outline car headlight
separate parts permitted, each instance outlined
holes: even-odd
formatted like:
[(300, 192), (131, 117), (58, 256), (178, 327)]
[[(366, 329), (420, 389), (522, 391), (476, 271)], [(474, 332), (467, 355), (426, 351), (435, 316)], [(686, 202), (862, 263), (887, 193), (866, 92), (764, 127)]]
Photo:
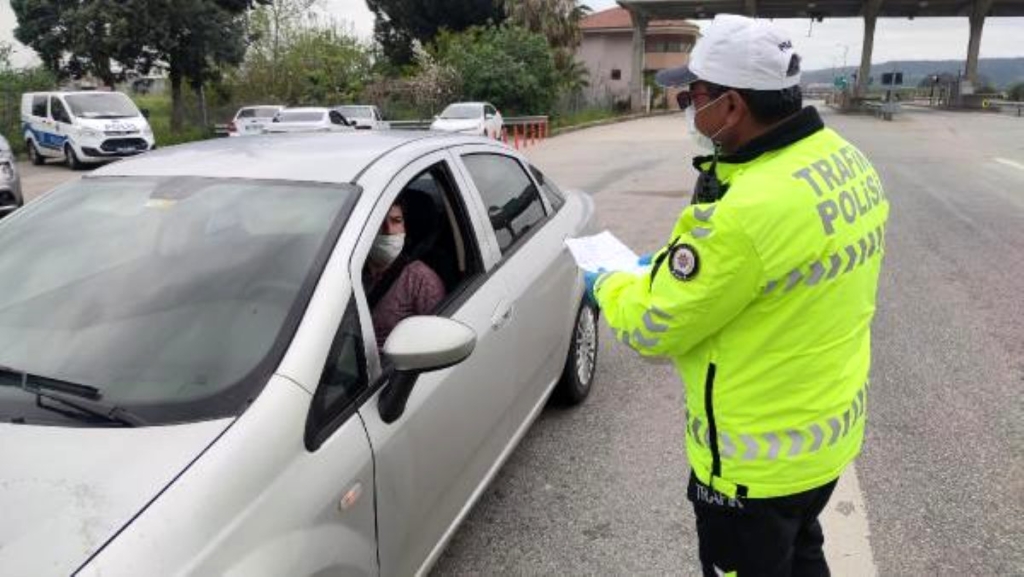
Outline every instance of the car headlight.
[(93, 129), (87, 128), (83, 128), (81, 134), (83, 137), (95, 139), (101, 138), (105, 135), (103, 132)]
[(148, 126), (147, 126), (143, 128), (142, 132), (144, 136), (151, 138), (153, 138), (154, 134), (152, 129)]
[(8, 161), (4, 160), (0, 160), (0, 178), (7, 180), (14, 180), (14, 172), (13, 165)]

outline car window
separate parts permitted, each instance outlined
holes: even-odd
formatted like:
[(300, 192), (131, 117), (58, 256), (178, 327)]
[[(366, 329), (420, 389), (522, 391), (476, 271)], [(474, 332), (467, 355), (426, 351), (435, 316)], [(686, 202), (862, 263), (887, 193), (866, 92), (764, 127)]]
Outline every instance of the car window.
[(548, 200), (552, 207), (555, 211), (559, 210), (565, 203), (565, 197), (563, 192), (559, 189), (555, 183), (548, 178), (536, 167), (531, 165), (530, 169), (533, 174), (535, 179), (540, 185), (542, 193)]
[(48, 116), (47, 103), (47, 98), (44, 96), (34, 96), (32, 102), (32, 115), (38, 117), (44, 118)]
[(333, 342), (315, 394), (311, 404), (306, 439), (307, 445), (311, 450), (315, 449), (347, 419), (355, 408), (355, 402), (368, 387), (368, 383), (361, 329), (358, 313), (354, 301), (350, 301)]
[[(363, 268), (363, 282), (368, 304), (372, 312), (374, 331), (378, 347), (382, 346), (391, 330), (404, 318), (413, 314), (437, 314), (460, 295), (468, 285), (483, 269), (475, 234), (467, 211), (446, 163), (442, 161), (426, 169), (407, 182), (393, 203), (401, 208), (405, 232), (401, 256), (387, 264), (376, 261), (372, 252)], [(414, 262), (410, 275), (415, 275), (415, 283), (401, 277), (402, 267), (410, 266)], [(375, 222), (373, 230), (383, 232), (382, 222)]]
[(516, 245), (517, 241), (525, 235), (546, 216), (542, 201), (536, 188), (518, 161), (512, 157), (496, 154), (472, 154), (463, 156), (463, 160), (487, 209), (490, 222), (496, 235), (502, 254), (506, 254)]
[(473, 119), (480, 118), (483, 113), (483, 107), (478, 104), (451, 104), (441, 113), (440, 118), (445, 119)]
[(487, 105), (486, 108), (486, 114), (492, 116), (496, 114), (496, 110), (493, 106)]
[(329, 117), (332, 124), (338, 125), (342, 125), (346, 124), (343, 116), (338, 112), (333, 110), (329, 112)]
[(51, 97), (50, 106), (50, 114), (53, 119), (59, 122), (66, 123), (70, 123), (71, 121), (70, 117), (61, 101), (55, 97)]

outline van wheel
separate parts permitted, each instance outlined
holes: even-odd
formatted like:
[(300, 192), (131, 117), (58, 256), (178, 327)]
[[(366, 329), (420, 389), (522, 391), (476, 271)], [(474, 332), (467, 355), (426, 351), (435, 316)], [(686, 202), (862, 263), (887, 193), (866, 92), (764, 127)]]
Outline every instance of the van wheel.
[(69, 169), (76, 171), (83, 169), (84, 166), (77, 156), (73, 148), (70, 144), (65, 144), (64, 151), (66, 164)]
[(565, 405), (578, 405), (586, 399), (591, 390), (596, 371), (598, 350), (598, 308), (585, 297), (577, 313), (571, 344), (563, 373), (554, 393), (555, 401)]
[(30, 160), (32, 164), (36, 166), (40, 166), (44, 164), (45, 160), (39, 152), (32, 140), (27, 140), (26, 143)]

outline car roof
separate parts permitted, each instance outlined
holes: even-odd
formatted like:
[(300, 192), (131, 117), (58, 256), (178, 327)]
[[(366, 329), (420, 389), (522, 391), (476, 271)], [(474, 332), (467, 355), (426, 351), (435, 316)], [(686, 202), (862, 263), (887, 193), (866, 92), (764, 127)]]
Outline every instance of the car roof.
[(136, 158), (121, 160), (96, 170), (89, 176), (194, 176), (216, 178), (275, 179), (297, 181), (340, 183), (354, 182), (363, 171), (381, 157), (401, 147), (417, 143), (424, 147), (435, 146), (439, 148), (464, 142), (480, 142), (482, 139), (422, 131), (391, 130), (387, 131), (357, 131), (317, 134), (288, 134), (256, 136), (244, 138), (221, 138), (155, 150)]
[(285, 108), (280, 111), (283, 112), (311, 112), (326, 113), (330, 111), (331, 109), (324, 107), (295, 107), (293, 108)]

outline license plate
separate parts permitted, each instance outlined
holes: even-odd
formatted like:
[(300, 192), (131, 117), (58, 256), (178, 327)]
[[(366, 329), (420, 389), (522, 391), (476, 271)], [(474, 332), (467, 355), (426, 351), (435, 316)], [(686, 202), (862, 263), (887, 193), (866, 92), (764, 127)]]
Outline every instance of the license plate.
[(245, 131), (248, 132), (258, 132), (259, 130), (259, 126), (253, 125), (249, 125), (245, 127)]
[(116, 152), (123, 153), (128, 153), (135, 152), (136, 149), (133, 147), (119, 147)]

